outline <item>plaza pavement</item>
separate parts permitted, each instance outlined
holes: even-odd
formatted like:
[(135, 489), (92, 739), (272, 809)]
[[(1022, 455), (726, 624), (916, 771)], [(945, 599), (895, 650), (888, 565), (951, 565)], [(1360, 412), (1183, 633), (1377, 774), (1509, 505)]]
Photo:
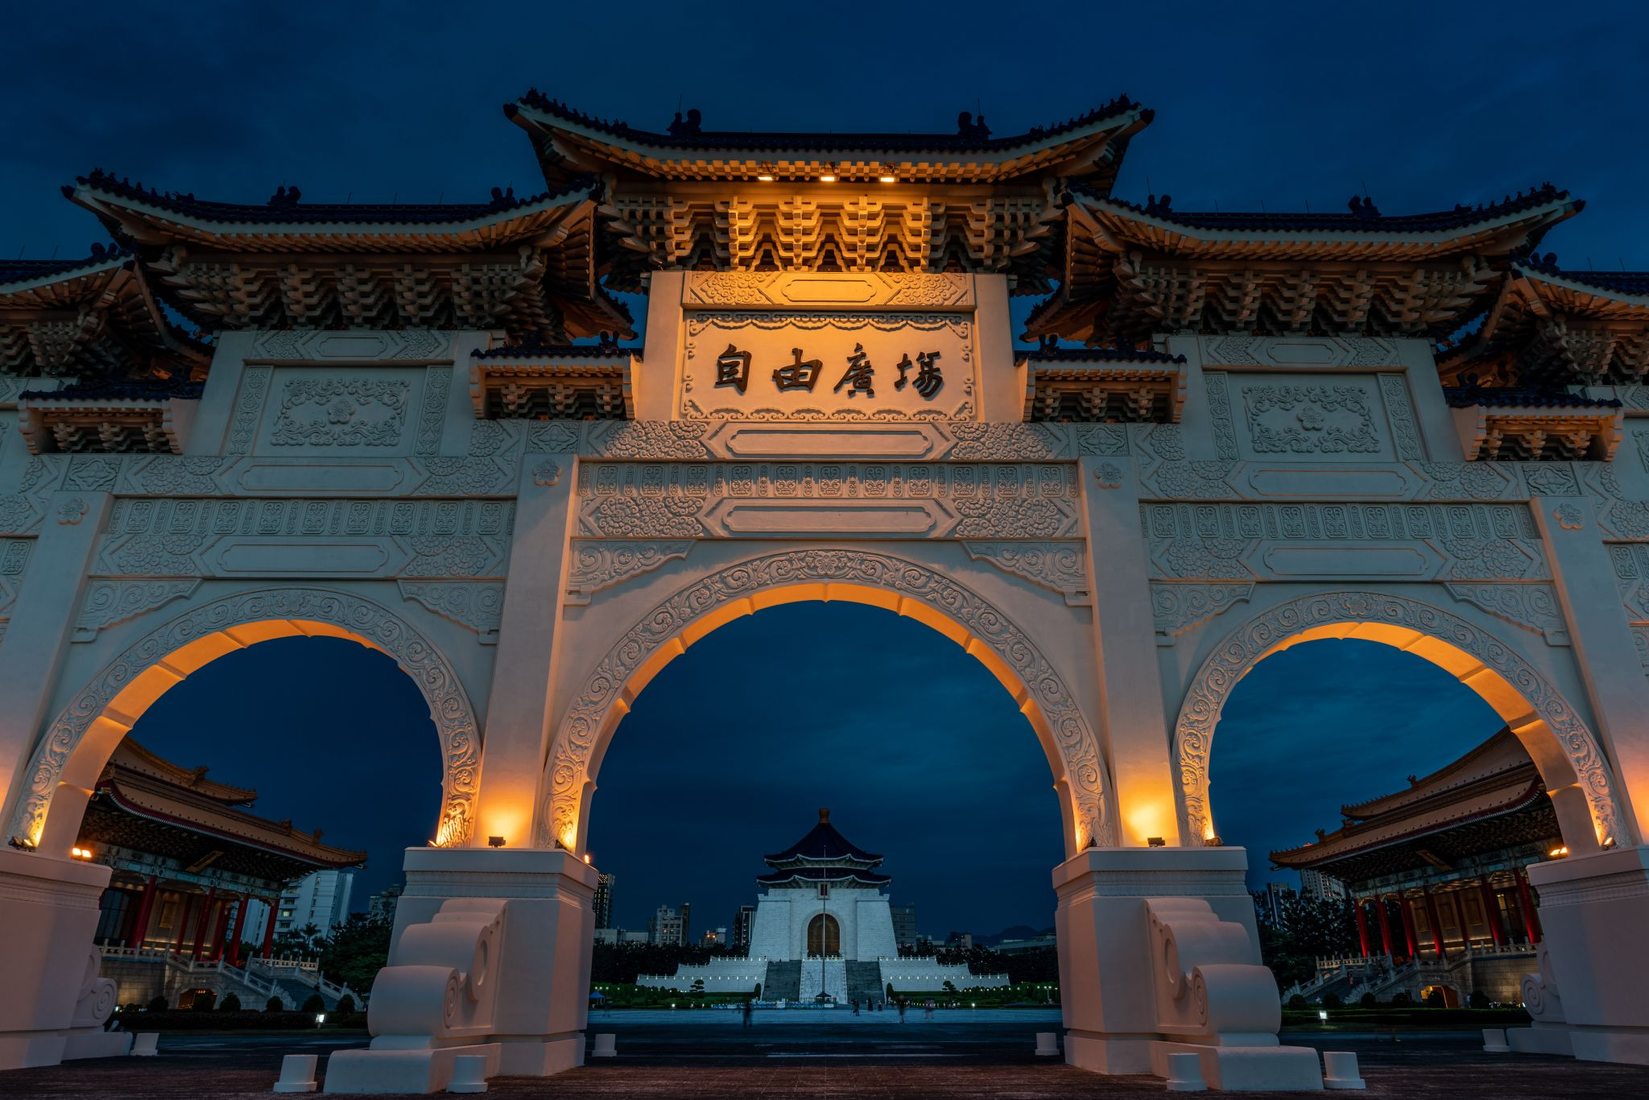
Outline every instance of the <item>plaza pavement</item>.
[[(736, 1012), (596, 1012), (588, 1031), (616, 1033), (619, 1056), (549, 1079), (494, 1079), (491, 1095), (586, 1100), (632, 1097), (690, 1100), (730, 1097), (816, 1097), (877, 1100), (948, 1096), (990, 1098), (1163, 1097), (1163, 1082), (1151, 1077), (1099, 1077), (1032, 1054), (1036, 1030), (1058, 1030), (1058, 1012), (1019, 1010), (937, 1012), (932, 1022), (913, 1009), (902, 1026), (895, 1013), (759, 1011), (753, 1028), (745, 1030)], [(1570, 1100), (1577, 1097), (1649, 1098), (1649, 1068), (1481, 1053), (1478, 1033), (1430, 1032), (1398, 1036), (1351, 1033), (1284, 1036), (1284, 1041), (1358, 1053), (1370, 1098), (1460, 1100)], [(364, 1037), (320, 1034), (176, 1034), (161, 1037), (159, 1058), (80, 1062), (58, 1067), (0, 1073), (0, 1096), (9, 1100), (84, 1099), (177, 1100), (183, 1097), (268, 1097), (284, 1053), (324, 1053), (365, 1043)]]

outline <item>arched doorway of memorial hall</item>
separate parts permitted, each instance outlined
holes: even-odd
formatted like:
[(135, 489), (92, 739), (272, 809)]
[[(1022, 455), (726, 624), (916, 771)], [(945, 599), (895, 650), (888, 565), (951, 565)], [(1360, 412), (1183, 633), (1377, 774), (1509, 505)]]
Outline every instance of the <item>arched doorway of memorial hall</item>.
[(1489, 662), (1466, 651), (1473, 632), (1456, 629), (1442, 637), (1383, 624), (1336, 622), (1308, 626), (1289, 635), (1244, 628), (1216, 656), (1228, 675), (1198, 677), (1190, 699), (1219, 716), (1213, 748), (1187, 771), (1186, 801), (1193, 815), (1207, 807), (1201, 828), (1248, 849), (1264, 951), (1287, 1001), (1321, 1004), (1349, 1000), (1441, 1005), (1519, 1003), (1522, 976), (1538, 967), (1536, 949), (1543, 935), (1528, 865), (1612, 844), (1611, 795), (1578, 779), (1574, 724), (1561, 744), (1551, 721), (1579, 722), (1552, 686), (1509, 647), (1493, 646)]
[[(1057, 963), (1052, 940), (1055, 900), (1047, 871), (1065, 857), (1048, 761), (1018, 700), (975, 656), (920, 622), (859, 601), (801, 599), (720, 624), (655, 674), (615, 730), (600, 765), (600, 790), (591, 801), (590, 850), (608, 882), (597, 896), (597, 921), (617, 926), (597, 933), (594, 985), (604, 998), (641, 997), (683, 1007), (759, 997), (755, 1026), (760, 1043), (817, 1042), (810, 1030), (763, 1031), (763, 1017), (830, 995), (840, 1010), (807, 1019), (855, 1023), (861, 1042), (840, 1052), (872, 1052), (880, 1041), (876, 1021), (898, 1028), (901, 999), (922, 1019), (931, 1000), (936, 1021), (976, 1026), (967, 1032), (988, 1050), (1005, 1023), (996, 1003), (1035, 1002), (1042, 1030), (1059, 1027)], [(865, 957), (874, 903), (852, 870), (835, 867), (807, 880), (807, 840), (826, 828), (879, 857), (861, 873), (885, 895), (894, 925), (889, 958)], [(679, 917), (694, 945), (678, 971), (624, 982), (622, 939)], [(677, 1037), (647, 1029), (640, 1017), (596, 1011), (591, 1029), (619, 1031), (620, 1043), (669, 1053)], [(787, 949), (772, 950), (771, 921), (795, 906)], [(683, 1029), (715, 1020), (704, 1014), (676, 1017)], [(653, 945), (651, 956), (668, 972), (673, 956)], [(990, 984), (972, 989), (958, 968)], [(828, 821), (816, 824), (817, 807), (829, 804)], [(1014, 942), (996, 952), (1005, 931)]]
[[(93, 936), (121, 1003), (179, 1008), (211, 1000), (262, 1009), (272, 996), (297, 1009), (315, 994), (331, 1010), (341, 996), (320, 981), (366, 994), (380, 960), (327, 976), (316, 967), (337, 921), (368, 909), (370, 896), (401, 880), (402, 849), (428, 842), (441, 826), (443, 753), (427, 690), (392, 653), (400, 644), (317, 619), (252, 620), (198, 633), (169, 649), (141, 643), (83, 688), (54, 726), (67, 750), (62, 760), (37, 763), (36, 773), (56, 766), (60, 779), (39, 811), (38, 849), (51, 853), (64, 846), (78, 857), (113, 868)], [(203, 965), (214, 973), (205, 998), (195, 983)], [(319, 872), (325, 880), (306, 891), (301, 877)]]

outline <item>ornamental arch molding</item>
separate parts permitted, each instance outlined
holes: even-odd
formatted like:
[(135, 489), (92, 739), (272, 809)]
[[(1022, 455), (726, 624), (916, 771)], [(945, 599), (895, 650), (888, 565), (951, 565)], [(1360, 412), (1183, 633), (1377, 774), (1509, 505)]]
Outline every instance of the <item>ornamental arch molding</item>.
[(344, 638), (388, 655), (412, 679), (428, 704), (441, 744), (443, 763), (443, 799), (436, 844), (460, 845), (470, 834), (479, 777), (480, 737), (476, 714), (455, 670), (440, 650), (404, 619), (368, 599), (332, 589), (282, 586), (244, 592), (217, 600), (173, 618), (126, 649), (92, 678), (54, 719), (29, 760), (27, 786), (9, 832), (48, 851), (66, 850), (74, 841), (89, 790), (115, 746), (154, 701), (188, 675), (226, 653), (280, 637), (325, 636)]
[(599, 763), (616, 728), (644, 687), (665, 665), (720, 625), (770, 606), (812, 600), (855, 602), (877, 606), (920, 621), (952, 639), (988, 668), (1012, 694), (1040, 740), (1054, 772), (1069, 851), (1118, 843), (1107, 808), (1109, 784), (1097, 737), (1068, 684), (1025, 630), (976, 592), (922, 564), (883, 553), (838, 549), (810, 549), (773, 553), (740, 562), (689, 583), (645, 615), (598, 661), (559, 725), (547, 761), (547, 805), (540, 819), (540, 843), (582, 851)]
[(1298, 598), (1257, 615), (1222, 640), (1195, 673), (1179, 712), (1174, 741), (1187, 834), (1209, 838), (1217, 835), (1209, 806), (1209, 760), (1214, 733), (1225, 703), (1238, 682), (1262, 659), (1297, 644), (1327, 637), (1381, 642), (1428, 659), (1482, 697), (1517, 735), (1537, 765), (1559, 816), (1565, 842), (1577, 852), (1633, 842), (1629, 824), (1620, 811), (1608, 761), (1594, 734), (1555, 686), (1509, 645), (1467, 621), (1431, 605), (1390, 593), (1343, 591)]

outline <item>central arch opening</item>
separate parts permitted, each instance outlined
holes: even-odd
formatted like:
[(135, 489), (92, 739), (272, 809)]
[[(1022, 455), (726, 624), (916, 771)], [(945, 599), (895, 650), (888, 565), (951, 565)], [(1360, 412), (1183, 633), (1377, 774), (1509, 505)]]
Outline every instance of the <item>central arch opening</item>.
[[(1063, 819), (1048, 760), (1019, 700), (972, 653), (924, 623), (883, 608), (832, 600), (788, 602), (723, 622), (658, 671), (630, 706), (600, 763), (600, 787), (589, 803), (590, 852), (606, 879), (598, 898), (594, 990), (615, 1003), (689, 1007), (754, 999), (759, 1005), (836, 1003), (896, 1024), (899, 1000), (980, 1019), (1010, 1002), (1041, 1004), (1042, 1024), (1057, 1023), (1057, 968), (1050, 869), (1064, 859)], [(627, 1014), (613, 1024), (642, 1026), (646, 1018)]]

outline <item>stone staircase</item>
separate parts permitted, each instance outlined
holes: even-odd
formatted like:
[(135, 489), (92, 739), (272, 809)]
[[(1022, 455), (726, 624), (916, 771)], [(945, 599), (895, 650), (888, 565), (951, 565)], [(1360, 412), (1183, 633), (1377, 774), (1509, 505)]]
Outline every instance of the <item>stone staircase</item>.
[(821, 994), (838, 1004), (846, 1002), (847, 997), (845, 961), (839, 958), (807, 959), (801, 968), (800, 995), (799, 1000), (806, 1005), (818, 1002)]
[(885, 998), (885, 986), (882, 979), (880, 963), (875, 961), (847, 961), (846, 966), (846, 994), (849, 1001), (856, 1001), (862, 1004)]
[(789, 961), (772, 961), (767, 964), (767, 979), (763, 989), (763, 999), (770, 1001), (784, 1000), (795, 1001), (800, 999), (802, 962), (798, 959)]

